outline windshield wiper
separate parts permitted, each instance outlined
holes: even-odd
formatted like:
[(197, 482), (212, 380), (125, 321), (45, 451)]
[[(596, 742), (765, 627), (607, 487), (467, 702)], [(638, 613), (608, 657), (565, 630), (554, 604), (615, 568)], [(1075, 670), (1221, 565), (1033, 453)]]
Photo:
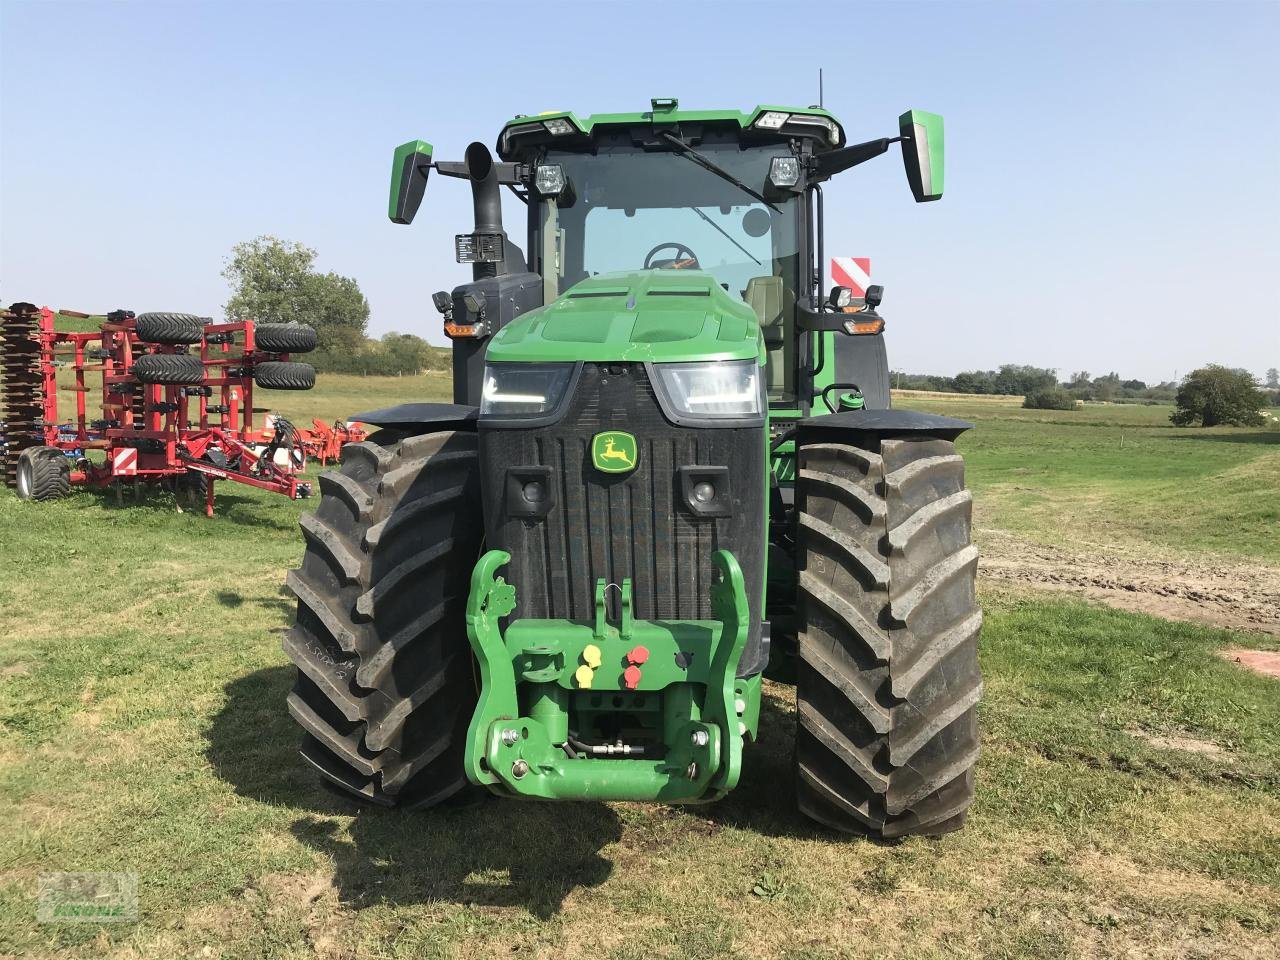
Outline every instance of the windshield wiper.
[(763, 263), (752, 254), (727, 232), (723, 228), (717, 224), (700, 208), (695, 206), (691, 208), (700, 218), (710, 225), (742, 252), (752, 259), (759, 266)]
[(769, 201), (761, 194), (750, 187), (706, 156), (696, 150), (684, 140), (668, 131), (659, 131), (659, 135), (678, 149), (679, 153), (716, 175), (736, 186), (754, 199), (778, 213), (783, 211)]

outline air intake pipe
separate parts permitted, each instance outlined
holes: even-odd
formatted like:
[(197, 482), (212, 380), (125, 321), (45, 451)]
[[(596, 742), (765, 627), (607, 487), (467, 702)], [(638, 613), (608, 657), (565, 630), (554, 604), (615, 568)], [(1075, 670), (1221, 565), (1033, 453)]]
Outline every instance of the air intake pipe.
[(471, 183), (474, 213), (474, 242), (478, 247), (482, 242), (482, 237), (488, 238), (497, 237), (500, 248), (500, 255), (495, 262), (473, 262), (473, 281), (504, 275), (507, 271), (506, 260), (506, 239), (502, 224), (500, 189), (496, 167), (489, 149), (483, 143), (476, 141), (467, 146), (464, 155), (464, 166)]

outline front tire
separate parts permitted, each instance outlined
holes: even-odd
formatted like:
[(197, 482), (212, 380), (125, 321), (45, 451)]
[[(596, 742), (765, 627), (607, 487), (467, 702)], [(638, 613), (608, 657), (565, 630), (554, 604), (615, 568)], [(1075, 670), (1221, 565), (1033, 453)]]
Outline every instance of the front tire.
[(937, 835), (961, 828), (974, 794), (974, 765), (978, 756), (977, 704), (982, 687), (976, 651), (981, 619), (975, 596), (977, 553), (971, 542), (971, 497), (964, 488), (963, 463), (950, 442), (926, 437), (905, 437), (857, 445), (850, 443), (812, 443), (799, 448), (800, 626), (796, 763), (798, 805), (807, 816), (835, 829), (886, 838), (916, 834)]
[(287, 584), (298, 598), (297, 621), (284, 640), (284, 651), (298, 667), (296, 684), (288, 699), (289, 711), (304, 730), (302, 754), (329, 782), (358, 797), (387, 806), (428, 807), (451, 797), (466, 786), (463, 762), (465, 733), (478, 696), (464, 617), (470, 574), (480, 551), (482, 532), (476, 435), (449, 431), (405, 437), (384, 430), (369, 440), (344, 447), (342, 468), (319, 476), (323, 496), (316, 511), (301, 517), (307, 547), (300, 568), (289, 573)]

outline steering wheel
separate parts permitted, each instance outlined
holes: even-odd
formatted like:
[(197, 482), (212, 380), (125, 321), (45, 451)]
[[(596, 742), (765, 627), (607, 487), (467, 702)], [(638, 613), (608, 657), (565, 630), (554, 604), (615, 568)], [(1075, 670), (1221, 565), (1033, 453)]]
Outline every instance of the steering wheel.
[[(663, 268), (676, 269), (690, 268), (695, 269), (701, 269), (696, 253), (684, 243), (671, 241), (658, 244), (649, 251), (644, 260), (643, 269)], [(674, 250), (676, 257), (656, 259), (655, 254), (668, 249)]]

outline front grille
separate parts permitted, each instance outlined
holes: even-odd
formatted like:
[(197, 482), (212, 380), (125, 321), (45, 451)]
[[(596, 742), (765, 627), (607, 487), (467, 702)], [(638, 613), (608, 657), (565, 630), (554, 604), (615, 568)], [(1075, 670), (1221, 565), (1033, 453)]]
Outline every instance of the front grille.
[[(710, 619), (711, 553), (722, 548), (730, 550), (743, 568), (752, 612), (752, 627), (742, 665), (751, 673), (761, 669), (760, 625), (764, 570), (764, 436), (762, 428), (695, 428), (672, 425), (662, 414), (642, 364), (585, 364), (566, 415), (558, 424), (522, 429), (480, 425), (480, 451), (489, 547), (505, 549), (513, 558), (505, 577), (518, 588), (516, 617), (591, 619), (596, 578), (612, 583), (632, 579), (635, 616), (646, 619)], [(732, 512), (728, 517), (698, 518), (685, 506), (676, 471), (682, 466), (727, 467), (732, 489)], [(544, 519), (531, 520), (508, 516), (506, 509), (507, 472), (532, 467), (549, 467), (554, 504)], [(635, 435), (639, 454), (636, 470), (622, 475), (601, 473), (591, 464), (590, 443), (595, 433), (614, 428)], [(609, 591), (610, 617), (619, 617), (617, 591)]]

